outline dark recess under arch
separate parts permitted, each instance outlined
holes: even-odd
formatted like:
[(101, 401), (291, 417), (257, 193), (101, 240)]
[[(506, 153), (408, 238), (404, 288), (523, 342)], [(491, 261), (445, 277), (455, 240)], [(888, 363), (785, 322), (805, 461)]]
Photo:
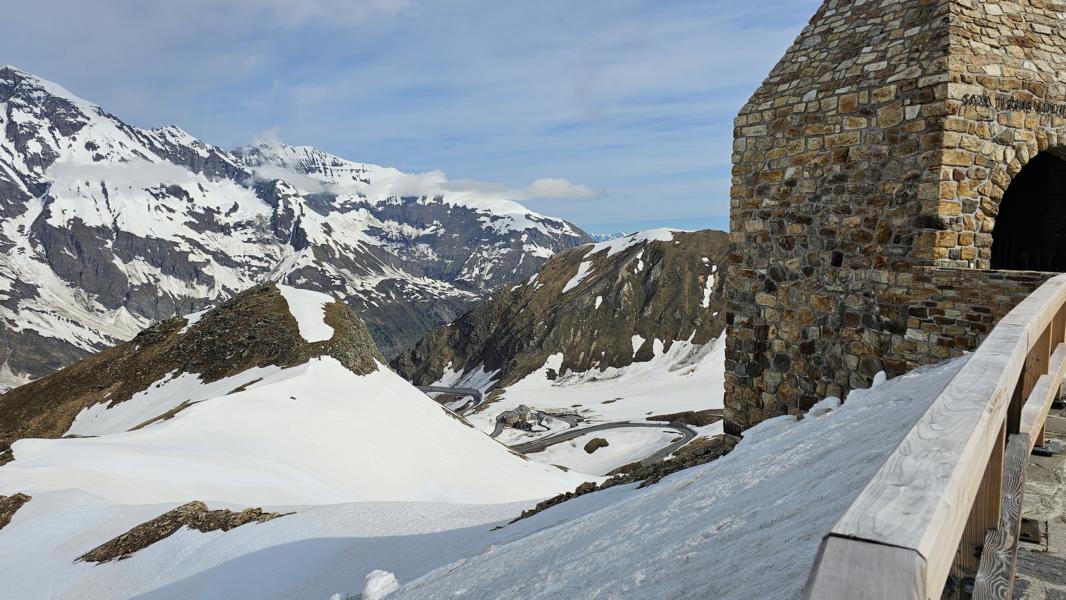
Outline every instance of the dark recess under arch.
[(991, 269), (1066, 272), (1066, 161), (1062, 157), (1063, 148), (1039, 153), (1029, 161), (1015, 177), (1004, 194), (992, 233)]

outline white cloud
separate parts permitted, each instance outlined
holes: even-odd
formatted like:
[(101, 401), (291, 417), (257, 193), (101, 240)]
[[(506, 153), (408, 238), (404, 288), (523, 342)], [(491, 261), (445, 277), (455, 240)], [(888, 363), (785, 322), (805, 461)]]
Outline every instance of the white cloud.
[(574, 183), (564, 178), (542, 178), (535, 181), (523, 190), (525, 199), (586, 199), (599, 197), (601, 194), (583, 185)]

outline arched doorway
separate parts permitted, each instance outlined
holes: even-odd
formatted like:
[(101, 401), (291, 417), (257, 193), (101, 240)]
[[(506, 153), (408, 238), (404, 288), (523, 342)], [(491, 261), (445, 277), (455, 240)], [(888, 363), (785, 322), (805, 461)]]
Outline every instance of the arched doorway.
[(1015, 177), (1004, 194), (992, 234), (991, 269), (1066, 272), (1066, 158), (1066, 149), (1057, 149), (1039, 153), (1029, 161)]

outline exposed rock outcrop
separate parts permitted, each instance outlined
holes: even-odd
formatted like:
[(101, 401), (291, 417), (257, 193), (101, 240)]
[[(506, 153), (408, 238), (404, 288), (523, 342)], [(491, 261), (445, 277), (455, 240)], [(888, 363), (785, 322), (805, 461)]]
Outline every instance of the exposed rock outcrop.
[(593, 454), (597, 450), (601, 448), (606, 447), (610, 445), (606, 439), (602, 438), (594, 438), (585, 444), (583, 448), (585, 452), (589, 454)]
[(9, 496), (0, 496), (0, 530), (9, 524), (15, 513), (27, 502), (31, 500), (31, 496), (21, 493), (17, 493)]
[(669, 423), (678, 423), (695, 427), (703, 427), (722, 420), (723, 413), (723, 409), (708, 409), (699, 411), (689, 411), (660, 415), (647, 416), (647, 421), (661, 421)]
[(125, 559), (134, 553), (168, 537), (183, 527), (187, 527), (201, 532), (226, 531), (250, 523), (263, 523), (289, 514), (265, 512), (260, 508), (249, 508), (239, 512), (227, 510), (209, 510), (203, 502), (193, 501), (174, 509), (136, 527), (80, 556), (78, 560), (98, 563)]

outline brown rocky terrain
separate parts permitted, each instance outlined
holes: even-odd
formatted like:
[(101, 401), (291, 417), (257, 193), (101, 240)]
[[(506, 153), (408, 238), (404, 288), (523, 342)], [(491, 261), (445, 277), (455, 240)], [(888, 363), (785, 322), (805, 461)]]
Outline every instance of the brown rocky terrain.
[[(723, 231), (676, 232), (672, 241), (652, 241), (636, 244), (611, 256), (590, 244), (555, 254), (531, 282), (505, 287), (452, 324), (436, 329), (392, 362), (396, 371), (419, 386), (439, 380), (447, 368), (468, 371), (482, 367), (488, 371), (499, 370), (497, 386), (509, 386), (542, 366), (550, 355), (563, 353), (562, 372), (624, 366), (653, 357), (653, 339), (663, 340), (667, 350), (675, 340), (690, 340), (702, 345), (721, 335), (725, 324), (723, 276), (729, 238)], [(563, 291), (585, 261), (590, 263), (587, 274), (574, 289)], [(646, 340), (634, 355), (632, 340), (638, 334)], [(712, 277), (716, 278), (704, 308), (706, 282)]]
[(677, 423), (697, 427), (703, 427), (722, 420), (723, 409), (708, 409), (699, 411), (689, 411), (660, 415), (648, 416), (645, 420), (652, 421), (661, 421), (669, 423)]
[(27, 502), (32, 498), (28, 495), (19, 493), (8, 496), (0, 496), (0, 530), (9, 524), (15, 513)]
[(168, 537), (183, 527), (188, 527), (205, 533), (212, 531), (226, 531), (253, 522), (263, 523), (286, 515), (285, 514), (264, 512), (261, 508), (250, 508), (237, 512), (226, 510), (209, 510), (203, 502), (195, 501), (180, 506), (136, 527), (82, 555), (78, 560), (98, 563), (125, 559), (134, 553)]
[(51, 375), (16, 388), (0, 396), (0, 464), (11, 458), (8, 449), (13, 441), (25, 437), (55, 438), (64, 435), (80, 410), (100, 402), (121, 403), (169, 374), (195, 373), (205, 382), (216, 381), (252, 368), (273, 365), (285, 367), (299, 365), (317, 356), (332, 356), (358, 375), (372, 372), (384, 361), (362, 321), (340, 301), (327, 305), (325, 321), (336, 331), (330, 340), (312, 343), (304, 340), (283, 296), (274, 284), (262, 284), (246, 290), (205, 314), (183, 333), (187, 319), (175, 317), (144, 330), (133, 339), (86, 358)]

